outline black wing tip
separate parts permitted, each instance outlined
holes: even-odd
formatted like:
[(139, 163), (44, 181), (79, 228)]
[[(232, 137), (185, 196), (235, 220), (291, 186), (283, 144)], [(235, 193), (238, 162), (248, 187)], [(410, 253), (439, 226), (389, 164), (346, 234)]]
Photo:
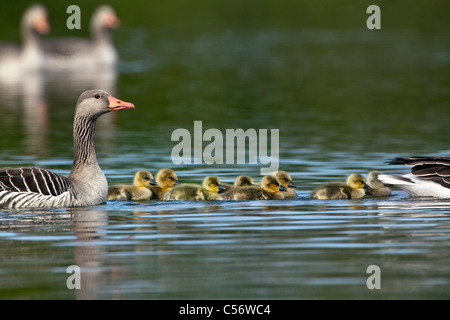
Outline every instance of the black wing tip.
[(410, 162), (411, 160), (411, 158), (409, 157), (395, 157), (397, 158), (388, 159), (386, 162), (387, 164), (392, 165), (406, 164)]

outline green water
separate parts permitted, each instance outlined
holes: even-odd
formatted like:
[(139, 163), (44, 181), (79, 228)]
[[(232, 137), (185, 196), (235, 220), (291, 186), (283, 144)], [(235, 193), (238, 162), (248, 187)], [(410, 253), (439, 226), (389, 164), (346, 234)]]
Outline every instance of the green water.
[[(96, 133), (97, 156), (110, 184), (130, 182), (136, 170), (144, 168), (156, 174), (158, 168), (173, 167), (181, 181), (200, 182), (205, 175), (214, 174), (227, 183), (244, 172), (259, 181), (261, 164), (173, 164), (171, 153), (177, 142), (171, 141), (172, 131), (182, 127), (193, 133), (194, 121), (202, 121), (203, 131), (213, 127), (224, 134), (227, 129), (279, 129), (280, 168), (289, 171), (298, 186), (298, 199), (263, 202), (108, 202), (99, 206), (77, 209), (0, 211), (0, 298), (5, 299), (356, 299), (425, 299), (450, 297), (449, 247), (450, 213), (448, 202), (412, 199), (397, 189), (390, 198), (349, 201), (320, 201), (308, 199), (309, 192), (320, 182), (344, 178), (350, 173), (374, 170), (402, 174), (409, 168), (385, 165), (387, 158), (405, 155), (448, 155), (448, 135), (450, 91), (450, 5), (445, 1), (376, 1), (381, 9), (381, 30), (366, 29), (368, 1), (112, 1), (122, 25), (113, 35), (121, 60), (116, 78), (103, 79), (84, 70), (71, 77), (56, 75), (37, 79), (30, 77), (17, 84), (0, 86), (0, 166), (37, 165), (68, 175), (72, 162), (72, 125), (75, 100), (83, 90), (94, 87), (104, 88), (119, 98), (134, 103), (137, 107), (99, 120)], [(43, 1), (48, 8), (53, 36), (86, 36), (88, 18), (98, 2), (78, 1), (82, 11), (82, 30), (69, 31), (65, 26), (67, 3)], [(28, 2), (0, 3), (0, 40), (18, 41), (18, 21)], [(66, 285), (68, 265), (81, 266), (81, 290), (69, 290)], [(381, 289), (367, 289), (367, 266), (378, 265), (381, 270)]]

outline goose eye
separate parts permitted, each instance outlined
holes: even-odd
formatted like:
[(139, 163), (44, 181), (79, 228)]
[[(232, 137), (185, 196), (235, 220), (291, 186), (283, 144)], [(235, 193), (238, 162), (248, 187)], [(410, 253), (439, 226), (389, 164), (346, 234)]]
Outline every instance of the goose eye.
[(146, 177), (143, 178), (146, 180), (150, 180), (150, 178), (146, 176)]
[(276, 186), (278, 186), (280, 185), (276, 182), (272, 183)]
[(168, 179), (170, 180), (174, 180), (172, 176), (169, 176)]
[(99, 94), (95, 94), (94, 97), (95, 99), (99, 99), (100, 97), (100, 95)]

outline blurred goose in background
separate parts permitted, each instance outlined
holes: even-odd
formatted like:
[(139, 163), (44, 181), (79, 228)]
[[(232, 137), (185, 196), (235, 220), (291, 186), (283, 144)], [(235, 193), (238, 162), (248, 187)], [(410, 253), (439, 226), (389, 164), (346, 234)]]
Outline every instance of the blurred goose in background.
[(101, 116), (111, 111), (134, 109), (133, 103), (124, 102), (113, 97), (108, 93), (99, 89), (85, 91), (80, 95), (77, 101), (74, 118), (73, 131), (74, 159), (70, 175), (66, 177), (44, 169), (31, 167), (8, 167), (0, 169), (0, 207), (17, 208), (40, 208), (86, 206), (99, 204), (105, 202), (108, 194), (108, 184), (105, 176), (98, 164), (94, 144), (94, 135), (96, 120)]
[(414, 197), (430, 197), (446, 199), (450, 198), (450, 157), (398, 157), (387, 162), (390, 164), (401, 164), (409, 166), (412, 166), (411, 173), (400, 176), (394, 175), (387, 175), (383, 174), (378, 176), (378, 179), (385, 184), (397, 187), (405, 191), (410, 195)]
[(239, 175), (235, 180), (233, 185), (226, 183), (222, 183), (222, 185), (224, 188), (223, 190), (219, 191), (219, 193), (223, 193), (228, 191), (234, 188), (249, 186), (254, 186), (255, 184), (253, 180), (250, 176), (246, 175)]
[(29, 7), (24, 13), (21, 20), (21, 44), (0, 44), (0, 78), (15, 77), (21, 77), (26, 76), (29, 72), (42, 70), (45, 66), (41, 36), (48, 33), (50, 29), (47, 17), (47, 11), (42, 5), (36, 4)]
[(283, 193), (287, 190), (280, 182), (277, 177), (272, 175), (264, 176), (259, 186), (254, 186), (242, 187), (234, 188), (222, 194), (219, 194), (218, 199), (221, 200), (265, 200), (280, 199), (284, 199)]
[(346, 182), (330, 182), (322, 185), (318, 187), (310, 193), (310, 197), (316, 199), (357, 199), (362, 198), (365, 194), (364, 189), (368, 189), (369, 187), (366, 183), (365, 179), (362, 175), (354, 173), (348, 176)]
[(96, 9), (91, 18), (90, 27), (90, 39), (72, 38), (58, 38), (46, 40), (43, 44), (43, 46), (50, 70), (74, 70), (81, 67), (85, 70), (99, 69), (107, 67), (111, 68), (115, 68), (119, 60), (118, 55), (112, 40), (112, 30), (116, 28), (120, 25), (120, 21), (112, 7), (106, 5), (102, 5)]
[(109, 186), (107, 200), (122, 200), (143, 201), (150, 200), (152, 196), (152, 192), (149, 187), (157, 184), (153, 178), (152, 174), (146, 170), (140, 170), (135, 173), (133, 181), (133, 185), (128, 185), (122, 184)]
[(202, 186), (194, 184), (180, 184), (174, 187), (164, 195), (164, 200), (216, 200), (218, 195), (218, 191), (223, 188), (218, 177), (214, 176), (207, 176), (203, 181)]
[(165, 168), (159, 170), (156, 176), (156, 185), (152, 185), (149, 187), (152, 192), (151, 199), (160, 200), (164, 200), (164, 194), (170, 190), (176, 185), (180, 184), (179, 183), (176, 173), (171, 169)]
[(287, 189), (283, 192), (284, 198), (292, 198), (297, 197), (297, 194), (294, 188), (297, 188), (297, 185), (293, 182), (291, 177), (288, 172), (280, 170), (274, 173), (274, 175), (279, 179), (280, 183)]
[(370, 187), (366, 190), (366, 194), (371, 196), (378, 197), (383, 197), (391, 195), (391, 189), (385, 186), (378, 178), (382, 173), (378, 171), (370, 171), (367, 177), (367, 185)]

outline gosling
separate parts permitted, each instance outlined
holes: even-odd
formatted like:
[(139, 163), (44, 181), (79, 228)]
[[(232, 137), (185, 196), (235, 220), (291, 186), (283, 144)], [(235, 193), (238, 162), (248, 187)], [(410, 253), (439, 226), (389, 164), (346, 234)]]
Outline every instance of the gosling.
[(378, 176), (383, 173), (377, 171), (370, 171), (367, 177), (367, 184), (369, 187), (368, 191), (367, 189), (367, 194), (371, 196), (377, 197), (381, 197), (390, 196), (391, 194), (391, 189), (385, 186), (378, 178)]
[(164, 200), (164, 194), (171, 190), (174, 186), (179, 184), (179, 182), (176, 173), (171, 169), (165, 168), (159, 170), (156, 176), (156, 185), (148, 186), (152, 193), (151, 199), (158, 200)]
[(297, 194), (294, 188), (297, 188), (297, 185), (293, 182), (291, 177), (288, 172), (280, 170), (276, 172), (275, 171), (274, 175), (286, 189), (287, 190), (283, 192), (284, 198), (292, 198), (297, 197)]
[(234, 188), (249, 186), (254, 186), (255, 184), (253, 180), (250, 176), (246, 175), (239, 175), (235, 180), (234, 185), (233, 185), (226, 183), (222, 183), (222, 185), (224, 188), (224, 190), (219, 191), (219, 193), (223, 193), (228, 191)]
[(124, 184), (109, 186), (107, 200), (123, 200), (142, 201), (151, 200), (152, 192), (149, 187), (156, 184), (151, 173), (145, 170), (138, 170), (134, 176), (133, 185), (126, 185)]
[(216, 200), (218, 195), (218, 191), (224, 189), (220, 182), (219, 178), (215, 176), (207, 176), (204, 180), (201, 186), (194, 184), (180, 184), (174, 187), (164, 195), (164, 200), (204, 200)]
[(358, 174), (350, 174), (345, 182), (330, 182), (320, 186), (310, 193), (310, 197), (316, 199), (357, 199), (361, 198), (366, 194), (364, 189), (368, 189), (369, 187), (366, 183), (365, 179), (362, 175)]
[(270, 175), (266, 175), (262, 180), (260, 186), (238, 187), (219, 195), (218, 198), (220, 200), (265, 200), (280, 199), (284, 199), (283, 192), (287, 190), (280, 182), (276, 176)]

